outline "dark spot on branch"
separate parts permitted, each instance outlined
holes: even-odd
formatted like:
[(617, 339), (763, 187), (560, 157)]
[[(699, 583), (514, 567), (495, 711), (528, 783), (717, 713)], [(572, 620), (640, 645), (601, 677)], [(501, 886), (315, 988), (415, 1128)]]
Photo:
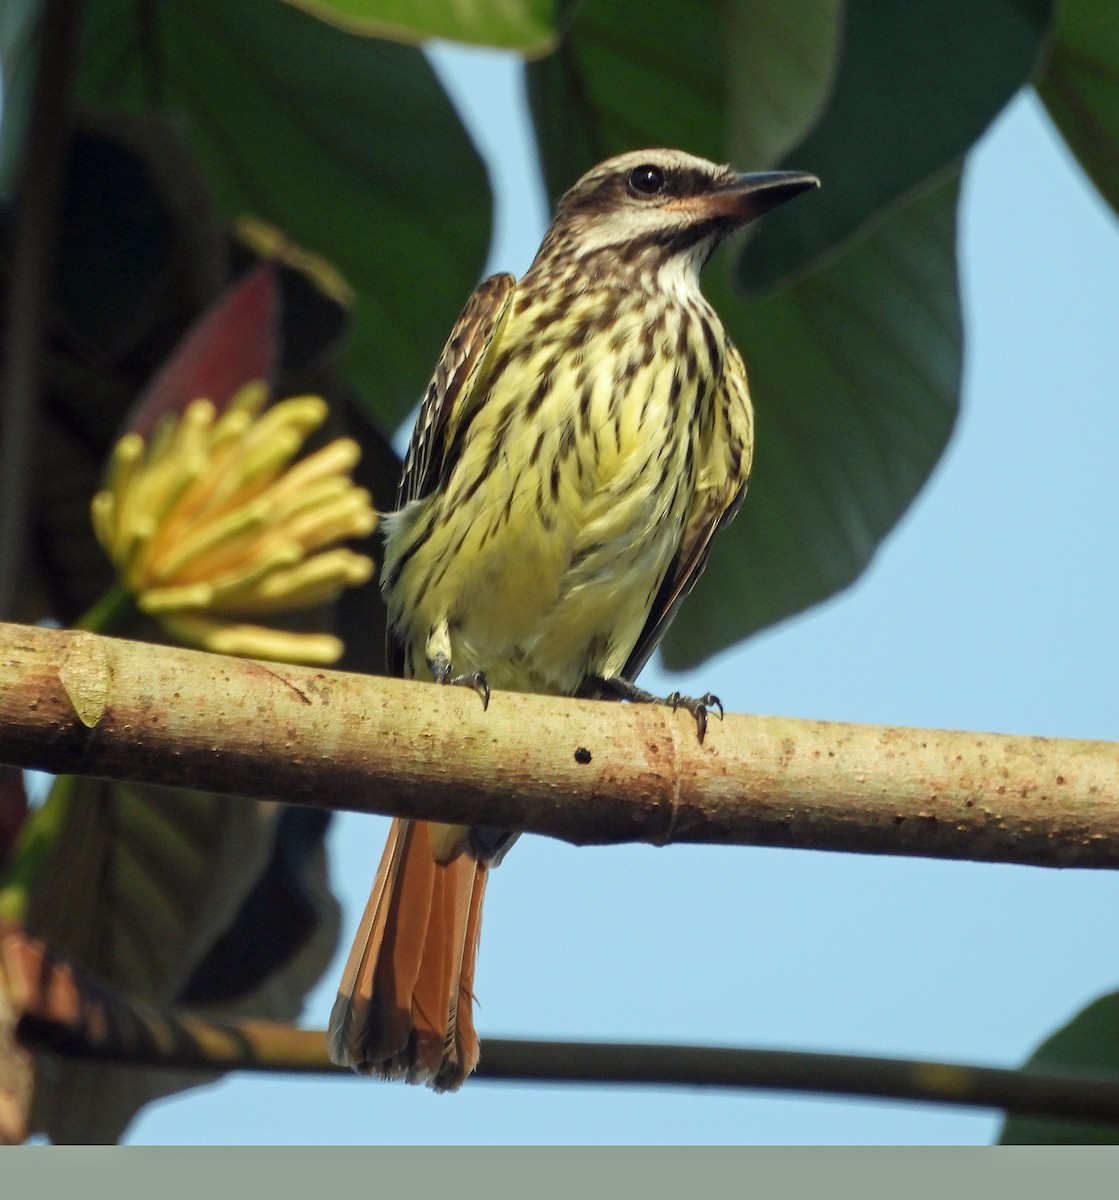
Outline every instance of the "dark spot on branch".
[(584, 747), (580, 747), (575, 750), (574, 755), (575, 761), (581, 765), (588, 765), (592, 760), (592, 756), (590, 751)]

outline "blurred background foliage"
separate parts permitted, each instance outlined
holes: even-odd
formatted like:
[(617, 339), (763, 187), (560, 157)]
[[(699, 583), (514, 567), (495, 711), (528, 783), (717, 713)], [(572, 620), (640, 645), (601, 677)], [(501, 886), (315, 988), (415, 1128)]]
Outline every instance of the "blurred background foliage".
[[(33, 415), (33, 449), (13, 467), (29, 526), (0, 576), (20, 583), (10, 619), (74, 621), (105, 590), (110, 574), (90, 531), (87, 510), (109, 448), (146, 385), (185, 332), (252, 263), (278, 252), (281, 301), (271, 381), (277, 395), (314, 389), (331, 402), (334, 426), (363, 443), (362, 481), (390, 508), (398, 465), (388, 439), (418, 401), (451, 323), (484, 268), (494, 207), (483, 162), (421, 49), (432, 37), (498, 47), (523, 54), (543, 176), (552, 199), (603, 156), (642, 146), (673, 145), (748, 169), (791, 167), (818, 173), (823, 190), (775, 215), (708, 270), (707, 288), (748, 362), (758, 414), (758, 456), (749, 505), (716, 545), (710, 567), (664, 646), (666, 663), (684, 667), (835, 593), (857, 577), (935, 467), (956, 422), (964, 344), (957, 279), (956, 218), (962, 162), (987, 126), (1020, 88), (1033, 87), (1106, 201), (1119, 210), (1119, 8), (1105, 0), (720, 0), (650, 7), (636, 0), (193, 0), (8, 0), (0, 9), (0, 203), (5, 367), (34, 355), (31, 373), (6, 373), (2, 437)], [(323, 882), (321, 821), (200, 796), (130, 797), (113, 784), (84, 785), (83, 826), (69, 826), (28, 922), (108, 981), (155, 999), (290, 1016), (332, 947), (338, 915)], [(140, 1102), (183, 1081), (138, 1078), (106, 1106), (103, 1069), (75, 1067), (75, 1079), (39, 1089), (37, 1124), (62, 1140), (117, 1138)], [(373, 585), (339, 601), (332, 615), (352, 669), (380, 670), (380, 613)], [(68, 97), (54, 208), (28, 215), (18, 201), (56, 154), (36, 115)], [(1076, 1061), (1118, 1067), (1113, 1006), (1076, 1043)], [(25, 263), (42, 262), (45, 302), (34, 323), (13, 319)], [(8, 779), (0, 793), (0, 832), (18, 826), (24, 798)], [(232, 871), (216, 869), (235, 844), (253, 846)], [(38, 239), (42, 255), (20, 257), (21, 239)], [(53, 886), (68, 871), (80, 894)]]

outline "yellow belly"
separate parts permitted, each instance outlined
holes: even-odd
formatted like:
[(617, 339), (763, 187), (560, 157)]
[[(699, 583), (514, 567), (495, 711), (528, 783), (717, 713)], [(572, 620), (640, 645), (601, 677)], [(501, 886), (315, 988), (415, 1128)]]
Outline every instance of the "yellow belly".
[[(386, 594), (393, 628), (409, 644), (413, 674), (426, 678), (425, 659), (446, 643), (454, 672), (483, 671), (492, 687), (571, 694), (587, 676), (619, 674), (644, 626), (658, 588), (676, 552), (694, 496), (699, 432), (693, 419), (698, 392), (709, 403), (714, 383), (709, 373), (695, 372), (681, 383), (669, 354), (650, 354), (637, 328), (563, 356), (547, 345), (506, 366), (475, 413), (445, 486), (389, 518), (384, 575), (394, 581)], [(545, 376), (551, 384), (537, 404), (531, 402)]]

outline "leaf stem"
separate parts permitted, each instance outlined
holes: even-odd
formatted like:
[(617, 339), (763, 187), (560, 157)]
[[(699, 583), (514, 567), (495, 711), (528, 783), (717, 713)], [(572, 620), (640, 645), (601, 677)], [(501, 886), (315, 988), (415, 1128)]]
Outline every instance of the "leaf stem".
[(89, 632), (102, 633), (111, 632), (122, 625), (127, 617), (135, 613), (135, 604), (132, 592), (122, 583), (117, 581), (108, 589), (104, 595), (75, 622), (73, 628)]
[(32, 889), (56, 842), (57, 838), (69, 815), (76, 782), (76, 776), (62, 775), (56, 777), (44, 802), (30, 811), (24, 821), (0, 878), (0, 919), (22, 922), (28, 911)]

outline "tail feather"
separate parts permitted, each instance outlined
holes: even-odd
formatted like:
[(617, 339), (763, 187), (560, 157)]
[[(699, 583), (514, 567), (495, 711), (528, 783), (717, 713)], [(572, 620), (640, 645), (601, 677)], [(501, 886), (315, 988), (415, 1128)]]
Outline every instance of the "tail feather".
[(432, 832), (427, 823), (396, 820), (392, 828), (346, 968), (330, 1021), (329, 1042), (331, 1058), (362, 1073), (426, 1083), (441, 1091), (457, 1088), (478, 1062), (479, 1045), (472, 1018), (472, 986), (487, 867), (462, 849), (445, 862), (435, 861)]
[(367, 903), (350, 951), (328, 1025), (328, 1051), (332, 1060), (338, 1064), (360, 1069), (360, 1046), (365, 1043), (370, 1020), (373, 980), (390, 910), (389, 897), (395, 893), (404, 849), (405, 822), (394, 820), (372, 885)]
[(419, 1081), (427, 1083), (434, 1079), (442, 1064), (447, 1042), (452, 989), (457, 981), (452, 981), (452, 939), (454, 914), (448, 912), (450, 874), (457, 872), (458, 860), (442, 868), (436, 866), (432, 859), (431, 903), (426, 931), (416, 939), (421, 955), (419, 967), (409, 993), (404, 996), (409, 1005), (408, 1014), (413, 1031), (407, 1059), (402, 1064), (405, 1077), (410, 1073)]
[(455, 1035), (455, 1059), (463, 1070), (463, 1078), (473, 1070), (478, 1061), (480, 1044), (473, 1021), (473, 987), (475, 967), (481, 924), (481, 911), (488, 874), (488, 865), (478, 864), (478, 869), (473, 873), (468, 900), (464, 907), (466, 914), (462, 941), (458, 985), (452, 1003), (451, 1025)]
[(412, 999), (420, 981), (428, 939), (439, 930), (430, 928), (434, 894), (439, 882), (436, 863), (431, 855), (424, 823), (394, 822), (389, 841), (400, 825), (399, 865), (392, 890), (386, 889), (378, 901), (386, 910), (383, 919), (379, 910), (374, 917), (374, 930), (383, 929), (379, 946), (369, 945), (369, 984), (361, 983), (370, 996), (363, 1036), (366, 1058), (372, 1053), (389, 1065), (386, 1077), (406, 1076), (414, 1028)]

